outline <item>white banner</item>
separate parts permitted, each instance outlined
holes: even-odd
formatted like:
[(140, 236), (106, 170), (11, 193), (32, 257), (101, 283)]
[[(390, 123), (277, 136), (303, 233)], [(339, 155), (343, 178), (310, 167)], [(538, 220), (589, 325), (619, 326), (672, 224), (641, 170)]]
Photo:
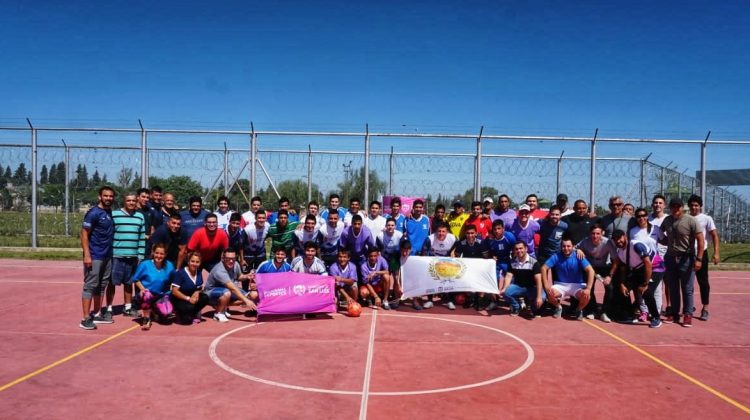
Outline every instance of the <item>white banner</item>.
[(401, 276), (403, 292), (403, 298), (407, 298), (433, 294), (453, 292), (482, 292), (495, 294), (499, 293), (496, 275), (496, 265), (494, 259), (434, 257), (410, 256), (401, 267)]

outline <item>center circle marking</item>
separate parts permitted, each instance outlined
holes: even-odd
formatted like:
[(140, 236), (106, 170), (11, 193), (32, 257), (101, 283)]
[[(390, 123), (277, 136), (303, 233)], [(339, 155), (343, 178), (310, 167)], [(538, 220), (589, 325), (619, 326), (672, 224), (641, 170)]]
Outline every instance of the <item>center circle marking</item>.
[[(506, 374), (483, 381), (457, 386), (423, 390), (407, 391), (391, 391), (367, 392), (368, 395), (379, 396), (403, 396), (442, 393), (468, 389), (484, 386), (509, 379), (519, 374), (528, 368), (534, 361), (534, 351), (528, 343), (516, 336), (503, 330), (471, 322), (441, 318), (432, 316), (421, 316), (401, 314), (387, 314), (379, 313), (378, 316), (398, 317), (407, 318), (428, 319), (466, 325), (484, 329), (504, 335), (518, 342), (527, 351), (527, 356), (524, 362), (517, 368)], [(230, 366), (219, 357), (216, 350), (221, 341), (228, 336), (245, 329), (269, 323), (256, 323), (231, 330), (215, 338), (209, 346), (209, 356), (215, 364), (230, 373), (248, 380), (273, 386), (300, 391), (342, 395), (363, 395), (363, 391), (352, 391), (300, 386), (261, 378), (238, 370)]]

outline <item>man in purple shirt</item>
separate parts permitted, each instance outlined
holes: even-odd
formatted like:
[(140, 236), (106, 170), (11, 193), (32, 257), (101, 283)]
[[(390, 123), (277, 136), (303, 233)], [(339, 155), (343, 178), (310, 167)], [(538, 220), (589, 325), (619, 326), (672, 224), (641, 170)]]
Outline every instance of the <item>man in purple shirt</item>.
[(531, 256), (536, 258), (534, 238), (534, 235), (540, 231), (540, 225), (534, 220), (530, 220), (531, 210), (528, 205), (525, 204), (520, 206), (518, 213), (518, 219), (512, 223), (511, 232), (515, 237), (517, 242), (521, 241), (527, 244), (528, 251), (526, 252)]
[(369, 248), (376, 248), (375, 240), (367, 227), (363, 226), (363, 220), (361, 215), (353, 215), (351, 226), (345, 228), (341, 235), (340, 242), (340, 246), (349, 250), (351, 254), (351, 259), (355, 264), (359, 265), (363, 263), (365, 259), (365, 251)]
[(381, 256), (378, 248), (368, 248), (366, 261), (360, 265), (361, 280), (360, 295), (363, 299), (374, 298), (374, 303), (375, 307), (382, 305), (383, 309), (389, 310), (390, 306), (387, 298), (391, 284), (393, 283), (389, 270), (387, 261)]
[(496, 209), (492, 210), (489, 214), (490, 217), (493, 222), (496, 220), (503, 220), (505, 229), (506, 231), (510, 231), (514, 221), (516, 220), (516, 215), (515, 211), (510, 208), (510, 200), (509, 196), (505, 194), (501, 194), (498, 198), (498, 205)]

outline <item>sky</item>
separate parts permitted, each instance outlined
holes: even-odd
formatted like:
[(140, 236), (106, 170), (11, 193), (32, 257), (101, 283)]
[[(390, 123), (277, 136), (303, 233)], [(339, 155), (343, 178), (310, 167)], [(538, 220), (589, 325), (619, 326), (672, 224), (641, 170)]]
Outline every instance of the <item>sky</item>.
[[(482, 125), (486, 134), (592, 136), (595, 129), (604, 137), (704, 139), (709, 129), (713, 140), (750, 140), (750, 44), (750, 5), (740, 1), (645, 1), (611, 2), (590, 1), (334, 2), (330, 1), (154, 2), (0, 1), (0, 126), (24, 125), (26, 116), (38, 125), (136, 127), (139, 118), (149, 127), (247, 129), (251, 120), (258, 130), (362, 131), (367, 122), (372, 132), (477, 133)], [(700, 163), (697, 146), (657, 148), (653, 160), (661, 165), (676, 160), (679, 168), (694, 173)], [(716, 146), (709, 151), (709, 169), (746, 168), (747, 146)], [(548, 154), (586, 155), (589, 145), (546, 144)], [(647, 155), (649, 147), (604, 146), (601, 153)], [(413, 148), (418, 151), (435, 149), (423, 142)], [(748, 198), (745, 187), (733, 187)], [(522, 145), (515, 151), (529, 153)]]

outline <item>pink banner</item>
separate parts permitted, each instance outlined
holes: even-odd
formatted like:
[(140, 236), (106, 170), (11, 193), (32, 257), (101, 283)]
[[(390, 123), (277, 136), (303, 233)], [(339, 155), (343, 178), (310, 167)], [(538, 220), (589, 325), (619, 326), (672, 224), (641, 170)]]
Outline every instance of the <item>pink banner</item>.
[(276, 273), (256, 274), (256, 282), (259, 295), (258, 314), (263, 315), (273, 314), (326, 313), (336, 312), (334, 277), (292, 272)]
[[(425, 201), (424, 198), (418, 197), (414, 197), (398, 196), (400, 198), (402, 205), (399, 212), (405, 216), (409, 216), (411, 213), (413, 202), (418, 199), (422, 199), (422, 201)], [(390, 213), (390, 202), (392, 198), (396, 196), (383, 196), (383, 214)]]

